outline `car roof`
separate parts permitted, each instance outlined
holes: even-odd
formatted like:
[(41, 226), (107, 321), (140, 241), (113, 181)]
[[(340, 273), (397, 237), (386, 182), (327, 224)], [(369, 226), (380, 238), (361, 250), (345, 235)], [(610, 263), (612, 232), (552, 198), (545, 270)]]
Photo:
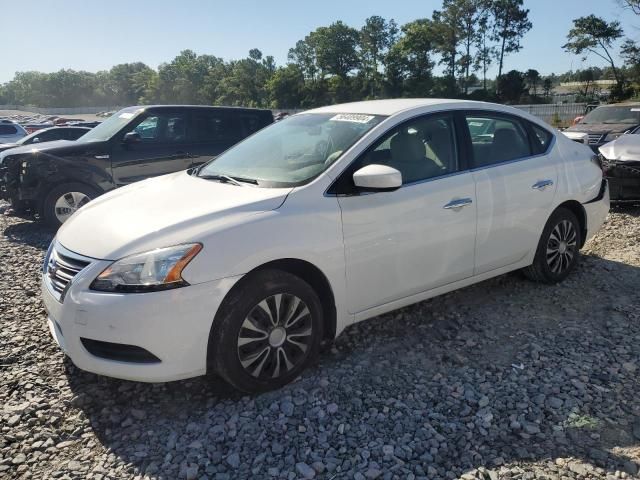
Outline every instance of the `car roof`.
[(615, 103), (611, 104), (599, 105), (598, 108), (620, 107), (640, 107), (640, 102), (623, 102), (619, 103)]
[(452, 99), (414, 98), (404, 98), (400, 99), (393, 99), (365, 101), (333, 105), (310, 110), (311, 113), (353, 113), (391, 116), (404, 111), (426, 107), (434, 107), (438, 106), (449, 107), (459, 107), (481, 109), (494, 109), (499, 106), (501, 110), (507, 111), (511, 108), (501, 105), (484, 102)]
[(264, 112), (272, 112), (268, 109), (261, 109), (244, 107), (224, 106), (193, 105), (139, 105), (137, 106), (132, 106), (121, 109), (124, 111), (152, 110), (163, 109), (192, 109), (215, 110), (232, 110), (241, 111)]

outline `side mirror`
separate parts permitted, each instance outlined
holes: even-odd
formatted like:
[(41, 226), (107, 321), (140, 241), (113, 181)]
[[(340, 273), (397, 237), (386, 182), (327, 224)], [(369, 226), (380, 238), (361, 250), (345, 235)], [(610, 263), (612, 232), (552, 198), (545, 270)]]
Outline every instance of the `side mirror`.
[(35, 137), (32, 141), (31, 143), (38, 143), (40, 142), (40, 138), (39, 137)]
[(359, 188), (363, 190), (374, 191), (390, 191), (398, 189), (402, 186), (402, 176), (401, 172), (394, 168), (385, 165), (373, 164), (364, 167), (356, 171), (353, 175), (354, 184)]
[(132, 144), (141, 142), (141, 138), (138, 132), (129, 132), (124, 135), (123, 139), (123, 143), (126, 144)]

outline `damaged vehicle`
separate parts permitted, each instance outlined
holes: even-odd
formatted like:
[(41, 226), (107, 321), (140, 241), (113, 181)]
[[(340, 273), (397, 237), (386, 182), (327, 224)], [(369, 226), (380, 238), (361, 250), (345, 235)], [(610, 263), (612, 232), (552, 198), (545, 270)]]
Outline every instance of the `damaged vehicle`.
[(619, 203), (634, 202), (640, 202), (640, 129), (637, 129), (635, 134), (624, 135), (612, 142), (607, 143), (599, 148), (600, 158), (605, 176), (608, 180), (610, 187), (610, 193), (611, 201)]
[(598, 148), (607, 143), (615, 140), (626, 133), (630, 133), (640, 126), (640, 103), (624, 103), (599, 106), (590, 112), (576, 124), (566, 129), (563, 133), (571, 138), (575, 140), (576, 133), (587, 134), (587, 143), (594, 152), (598, 153)]
[(148, 178), (185, 170), (199, 165), (218, 155), (239, 141), (273, 122), (272, 111), (229, 107), (183, 106), (139, 106), (124, 108), (75, 141), (63, 140), (19, 147), (0, 153), (0, 197), (10, 201), (14, 212), (35, 214), (54, 228), (58, 228), (76, 211), (91, 200), (110, 190)]

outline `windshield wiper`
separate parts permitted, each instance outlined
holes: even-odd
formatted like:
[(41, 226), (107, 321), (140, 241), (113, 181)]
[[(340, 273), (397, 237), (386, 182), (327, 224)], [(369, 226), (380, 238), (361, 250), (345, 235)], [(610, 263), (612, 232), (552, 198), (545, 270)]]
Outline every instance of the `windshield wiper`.
[(209, 175), (202, 175), (197, 177), (207, 180), (216, 180), (220, 181), (224, 183), (229, 183), (240, 186), (244, 186), (243, 183), (247, 183), (251, 184), (258, 185), (258, 181), (254, 179), (239, 177), (234, 177), (226, 175), (220, 174), (213, 174)]

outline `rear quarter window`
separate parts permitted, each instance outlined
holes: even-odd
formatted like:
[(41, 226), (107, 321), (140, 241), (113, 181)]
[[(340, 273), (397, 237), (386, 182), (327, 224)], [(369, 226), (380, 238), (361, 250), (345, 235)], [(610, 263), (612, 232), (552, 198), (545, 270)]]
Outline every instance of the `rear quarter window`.
[(0, 135), (13, 135), (18, 133), (18, 132), (17, 128), (13, 125), (0, 124)]
[(252, 134), (256, 132), (264, 127), (269, 123), (267, 117), (258, 113), (244, 113), (240, 115), (240, 120), (243, 126), (244, 132), (247, 136)]
[(535, 154), (543, 153), (547, 151), (553, 139), (553, 134), (547, 130), (535, 124), (530, 123), (531, 130), (533, 134), (532, 137), (533, 148)]

